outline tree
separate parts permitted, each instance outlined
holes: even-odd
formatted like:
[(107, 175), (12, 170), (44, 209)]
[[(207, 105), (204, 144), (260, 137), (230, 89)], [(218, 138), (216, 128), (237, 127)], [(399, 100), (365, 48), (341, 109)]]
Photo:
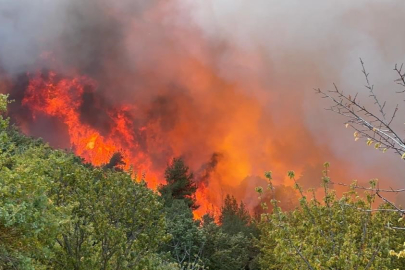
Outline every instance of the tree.
[[(53, 149), (39, 140), (34, 140), (23, 135), (10, 125), (8, 120), (0, 116), (0, 269), (177, 269), (176, 265), (169, 262), (157, 254), (159, 245), (166, 242), (169, 238), (162, 209), (162, 205), (156, 193), (148, 189), (144, 181), (138, 182), (128, 174), (110, 169), (93, 167), (71, 153)], [(7, 97), (0, 95), (0, 109), (3, 113), (6, 109)]]
[(119, 152), (115, 152), (110, 159), (110, 160), (105, 166), (104, 164), (104, 168), (109, 169), (113, 169), (117, 171), (123, 171), (122, 167), (126, 165), (124, 159), (123, 155)]
[(214, 217), (209, 214), (204, 215), (202, 219), (202, 224), (201, 228), (205, 241), (203, 250), (201, 256), (202, 260), (209, 269), (225, 270), (242, 269), (257, 269), (256, 259), (258, 252), (254, 245), (254, 237), (257, 236), (257, 230), (251, 219), (250, 215), (242, 201), (239, 205), (233, 196), (227, 195), (224, 201), (224, 205), (221, 209), (221, 213), (219, 219), (219, 225), (215, 223)]
[[(274, 187), (274, 192), (264, 194), (261, 199), (261, 203), (256, 205), (253, 210), (254, 210), (254, 215), (255, 219), (260, 220), (260, 215), (269, 211), (271, 212), (273, 206), (271, 203), (272, 200), (278, 200), (279, 202), (278, 206), (284, 211), (293, 211), (298, 205), (298, 200), (296, 191), (293, 187), (289, 186), (282, 185), (278, 185)], [(266, 205), (265, 209), (263, 209), (262, 205)]]
[[(335, 192), (329, 188), (330, 180), (328, 176), (328, 166), (326, 162), (323, 180), (324, 199), (320, 201), (316, 198), (314, 190), (306, 194), (295, 180), (294, 171), (289, 171), (288, 176), (296, 183), (295, 187), (301, 196), (299, 208), (291, 212), (283, 212), (278, 205), (278, 201), (273, 200), (273, 213), (262, 214), (262, 220), (259, 227), (261, 232), (261, 236), (259, 244), (261, 250), (260, 263), (262, 269), (392, 269), (396, 267), (404, 268), (405, 264), (390, 256), (389, 251), (402, 245), (405, 239), (405, 234), (386, 227), (396, 226), (399, 222), (396, 210), (385, 204), (381, 205), (381, 211), (376, 211), (372, 208), (376, 195), (372, 191), (366, 190), (364, 199), (357, 193), (355, 184), (340, 199), (336, 197)], [(268, 191), (273, 192), (271, 173), (265, 173), (269, 181)], [(372, 190), (377, 184), (373, 179), (370, 183)], [(261, 197), (264, 193), (263, 188), (257, 188)]]
[(165, 170), (166, 185), (160, 185), (158, 188), (164, 203), (164, 209), (167, 225), (167, 231), (171, 237), (169, 242), (161, 246), (161, 253), (169, 253), (173, 261), (178, 264), (180, 268), (189, 270), (194, 269), (204, 269), (204, 262), (201, 258), (205, 243), (205, 237), (202, 231), (199, 227), (199, 221), (194, 220), (192, 211), (198, 208), (196, 201), (195, 194), (197, 187), (193, 180), (193, 173), (189, 171), (189, 167), (185, 165), (183, 159), (175, 157)]
[[(374, 146), (374, 148), (384, 153), (388, 150), (391, 150), (405, 160), (405, 140), (398, 127), (395, 122), (399, 108), (398, 103), (395, 107), (387, 108), (386, 102), (379, 99), (375, 92), (374, 86), (370, 81), (369, 74), (365, 68), (364, 62), (360, 59), (363, 74), (365, 78), (365, 87), (369, 92), (369, 96), (372, 100), (374, 104), (374, 108), (366, 108), (358, 98), (357, 94), (353, 96), (347, 95), (335, 85), (333, 90), (328, 91), (324, 91), (320, 89), (315, 89), (316, 93), (320, 94), (324, 98), (331, 100), (333, 104), (329, 110), (343, 116), (347, 119), (345, 123), (346, 128), (351, 127), (354, 131), (354, 137), (355, 141), (362, 139), (365, 140), (368, 146)], [(377, 187), (372, 190), (383, 202), (387, 203), (392, 207), (397, 210), (399, 215), (405, 215), (405, 210), (401, 209), (385, 197), (383, 193), (390, 192), (405, 192), (405, 189), (400, 189), (394, 190), (392, 189), (384, 190)], [(398, 76), (397, 83), (401, 88), (405, 88), (405, 74), (403, 71), (403, 65), (399, 66), (395, 65), (394, 71)], [(399, 119), (401, 124), (404, 123), (405, 119)], [(345, 184), (339, 183), (332, 183), (334, 184), (346, 186)], [(367, 189), (363, 187), (356, 186), (357, 189)], [(404, 89), (396, 93), (405, 93)], [(391, 109), (390, 115), (387, 111)]]
[(251, 237), (246, 235), (242, 232), (232, 233), (233, 234), (226, 233), (222, 227), (216, 224), (211, 216), (205, 215), (203, 218), (203, 224), (202, 229), (206, 238), (206, 243), (204, 247), (203, 258), (205, 259), (208, 269), (226, 270), (243, 269), (257, 269), (255, 264), (252, 261), (252, 255), (253, 241)]
[(227, 194), (224, 201), (224, 205), (222, 206), (220, 215), (219, 220), (222, 229), (225, 233), (233, 235), (241, 232), (248, 236), (253, 232), (251, 225), (251, 217), (243, 202), (242, 201), (239, 205), (234, 196)]
[(184, 200), (177, 199), (173, 201), (171, 205), (165, 208), (167, 224), (167, 230), (170, 235), (170, 240), (167, 244), (162, 246), (162, 252), (169, 252), (174, 261), (179, 265), (181, 269), (185, 269), (189, 270), (196, 269), (204, 269), (205, 261), (202, 260), (202, 255), (205, 248), (206, 241), (206, 237), (200, 227), (199, 221), (194, 221), (192, 212), (191, 210)]
[(15, 129), (9, 126), (9, 120), (4, 118), (1, 114), (5, 112), (7, 107), (7, 96), (0, 95), (0, 213), (0, 269), (42, 269), (48, 260), (52, 259), (53, 255), (51, 247), (56, 236), (59, 232), (59, 224), (69, 221), (69, 209), (64, 207), (58, 207), (53, 204), (48, 193), (53, 184), (52, 179), (44, 176), (45, 168), (42, 168), (38, 162), (41, 156), (50, 149), (36, 140), (27, 139), (17, 133)]
[(193, 210), (197, 209), (199, 207), (196, 203), (195, 193), (197, 189), (197, 186), (193, 179), (194, 178), (193, 173), (189, 172), (189, 167), (185, 165), (185, 164), (182, 158), (173, 158), (172, 162), (168, 166), (165, 171), (166, 185), (159, 185), (158, 190), (161, 194), (167, 206), (170, 206), (173, 200), (181, 200), (185, 201), (186, 205)]
[(82, 166), (76, 166), (69, 162), (61, 163), (53, 170), (54, 176), (58, 181), (58, 185), (53, 191), (53, 199), (56, 205), (73, 205), (71, 222), (64, 224), (63, 230), (57, 237), (57, 254), (55, 262), (61, 265), (62, 269), (148, 269), (152, 255), (158, 251), (159, 245), (169, 239), (165, 229), (165, 221), (157, 195), (147, 188), (144, 182), (134, 182), (128, 173), (110, 171), (105, 171), (100, 168), (88, 169)]

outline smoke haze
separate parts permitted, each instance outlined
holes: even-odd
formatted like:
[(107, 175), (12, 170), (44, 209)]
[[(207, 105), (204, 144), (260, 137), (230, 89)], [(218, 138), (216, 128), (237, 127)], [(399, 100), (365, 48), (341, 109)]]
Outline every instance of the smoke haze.
[[(397, 88), (393, 82), (396, 78), (392, 70), (395, 64), (404, 62), (405, 37), (402, 30), (405, 3), (398, 1), (340, 1), (206, 0), (136, 1), (90, 0), (86, 1), (70, 0), (49, 1), (45, 0), (0, 0), (0, 74), (3, 78), (0, 91), (11, 92), (11, 97), (17, 100), (10, 113), (27, 134), (43, 137), (54, 146), (69, 148), (69, 135), (64, 124), (50, 115), (34, 116), (33, 109), (20, 106), (30, 79), (29, 75), (41, 70), (51, 70), (66, 77), (87, 76), (97, 83), (83, 93), (79, 110), (80, 122), (97, 130), (104, 137), (110, 136), (115, 120), (108, 112), (128, 104), (135, 106), (125, 114), (131, 121), (133, 139), (137, 145), (125, 145), (130, 151), (143, 153), (144, 162), (152, 172), (161, 172), (172, 156), (183, 156), (204, 185), (206, 201), (217, 204), (228, 191), (248, 202), (254, 201), (254, 186), (259, 184), (264, 170), (273, 170), (279, 184), (292, 184), (284, 177), (287, 170), (296, 170), (301, 176), (300, 181), (307, 187), (318, 186), (321, 175), (320, 164), (329, 160), (332, 165), (332, 175), (336, 181), (348, 182), (357, 177), (361, 182), (375, 177), (388, 185), (400, 186), (404, 183), (399, 176), (405, 172), (401, 160), (393, 154), (382, 154), (360, 142), (354, 142), (351, 130), (343, 128), (344, 119), (324, 110), (329, 104), (314, 93), (313, 88), (329, 89), (334, 82), (347, 93), (358, 93), (366, 106), (372, 106), (361, 71), (359, 56), (364, 60), (377, 94), (391, 108), (398, 103)], [(398, 127), (402, 124), (400, 109)]]

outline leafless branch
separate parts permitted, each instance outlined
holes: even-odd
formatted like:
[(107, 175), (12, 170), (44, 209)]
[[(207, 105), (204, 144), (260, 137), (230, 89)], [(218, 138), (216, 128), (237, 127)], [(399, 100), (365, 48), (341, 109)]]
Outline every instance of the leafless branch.
[[(364, 66), (364, 62), (360, 59), (362, 70), (366, 80), (366, 84), (365, 87), (370, 91), (370, 97), (374, 98), (374, 103), (382, 116), (378, 116), (359, 102), (358, 100), (357, 93), (354, 97), (345, 94), (334, 84), (334, 88), (328, 91), (324, 91), (320, 89), (315, 89), (316, 93), (320, 94), (322, 98), (331, 100), (333, 104), (327, 109), (345, 117), (347, 119), (345, 123), (347, 127), (351, 127), (355, 132), (354, 134), (355, 140), (363, 139), (367, 140), (367, 145), (372, 145), (377, 149), (384, 152), (391, 149), (402, 157), (405, 152), (405, 142), (397, 132), (392, 128), (392, 123), (396, 116), (398, 110), (398, 106), (397, 104), (391, 116), (387, 118), (385, 110), (386, 102), (380, 102), (374, 91), (374, 86), (370, 83), (369, 76)], [(400, 68), (394, 66), (396, 71), (400, 77), (401, 85), (405, 86), (405, 74), (402, 74), (402, 64)]]
[[(398, 65), (396, 63), (394, 70), (396, 71), (400, 78), (394, 81), (398, 82), (396, 83), (398, 84), (404, 87), (405, 87), (405, 72), (404, 74), (402, 73), (403, 63), (398, 69)], [(403, 91), (397, 91), (397, 93), (404, 93), (405, 91), (405, 90), (401, 90)]]
[(380, 198), (385, 202), (391, 206), (395, 209), (396, 209), (399, 215), (402, 216), (405, 214), (405, 210), (403, 210), (399, 208), (393, 203), (380, 194), (377, 190), (376, 195)]
[(382, 105), (374, 92), (374, 85), (371, 85), (369, 79), (369, 73), (367, 73), (365, 68), (363, 60), (360, 57), (360, 61), (362, 68), (362, 72), (364, 75), (367, 83), (365, 87), (370, 91), (370, 97), (372, 97), (377, 105), (379, 108), (379, 110), (384, 120), (385, 120), (385, 115), (384, 108), (386, 104), (386, 102), (385, 101)]
[(386, 203), (392, 207), (392, 209), (386, 208), (370, 209), (366, 209), (358, 208), (357, 210), (365, 212), (397, 212), (401, 217), (405, 215), (405, 210), (401, 209), (398, 207), (392, 202), (380, 194), (383, 193), (397, 193), (404, 192), (405, 190), (405, 189), (387, 189), (371, 188), (373, 187), (368, 188), (360, 186), (356, 184), (350, 184), (352, 185), (341, 183), (332, 183), (331, 181), (331, 185), (332, 184), (349, 187), (354, 189), (358, 189), (372, 192), (376, 195)]
[(354, 185), (345, 184), (343, 183), (339, 183), (331, 182), (331, 184), (336, 185), (344, 186), (349, 187), (353, 187), (357, 189), (372, 191), (377, 192), (392, 192), (396, 193), (403, 192), (405, 191), (405, 189), (387, 189), (371, 188), (367, 188), (362, 186)]
[(393, 226), (389, 227), (388, 228), (396, 230), (405, 230), (405, 227), (391, 227)]

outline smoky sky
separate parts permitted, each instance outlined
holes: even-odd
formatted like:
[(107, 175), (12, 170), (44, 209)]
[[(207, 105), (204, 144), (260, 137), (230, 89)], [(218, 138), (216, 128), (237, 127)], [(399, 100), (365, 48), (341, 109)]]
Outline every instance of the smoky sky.
[[(218, 1), (204, 1), (179, 1), (191, 10), (194, 22), (202, 29), (207, 39), (226, 42), (234, 45), (232, 49), (221, 55), (217, 62), (219, 71), (223, 76), (232, 80), (239, 80), (248, 88), (252, 77), (259, 81), (271, 95), (255, 92), (268, 107), (273, 118), (280, 126), (293, 125), (297, 119), (304, 123), (321, 146), (330, 146), (339, 158), (347, 160), (352, 166), (353, 179), (364, 173), (385, 179), (394, 179), (398, 183), (403, 183), (403, 163), (398, 157), (392, 154), (384, 156), (371, 149), (367, 149), (364, 144), (354, 143), (351, 130), (346, 130), (343, 125), (344, 119), (323, 110), (328, 107), (329, 103), (314, 95), (312, 88), (332, 89), (334, 83), (346, 93), (359, 94), (363, 104), (373, 109), (373, 100), (369, 99), (364, 77), (361, 72), (360, 58), (364, 60), (377, 96), (383, 101), (387, 101), (387, 112), (391, 113), (398, 103), (402, 112), (397, 118), (397, 130), (403, 132), (403, 114), (405, 109), (402, 99), (395, 91), (402, 90), (393, 81), (397, 78), (393, 68), (396, 63), (402, 64), (405, 59), (405, 38), (401, 33), (404, 20), (405, 3), (398, 1), (272, 1), (267, 0), (241, 1), (222, 0)], [(261, 66), (242, 69), (240, 61), (233, 56), (244, 53), (261, 59)], [(285, 107), (290, 107), (290, 113), (285, 111)]]
[[(39, 68), (52, 68), (67, 74), (80, 73), (92, 77), (98, 82), (101, 95), (99, 106), (108, 108), (117, 102), (132, 100), (160, 108), (156, 110), (145, 109), (145, 117), (162, 119), (162, 130), (169, 130), (180, 121), (177, 116), (193, 118), (197, 122), (207, 118), (214, 119), (208, 128), (195, 125), (197, 131), (208, 133), (212, 130), (222, 130), (215, 125), (226, 125), (228, 119), (222, 116), (220, 101), (217, 110), (211, 111), (197, 101), (206, 97), (199, 89), (205, 89), (196, 74), (187, 74), (188, 66), (180, 67), (183, 55), (191, 55), (203, 66), (209, 66), (216, 76), (231, 85), (238, 85), (238, 90), (248, 97), (258, 100), (266, 115), (258, 120), (268, 133), (272, 132), (273, 145), (289, 154), (274, 154), (280, 161), (306, 164), (307, 153), (318, 151), (318, 159), (329, 159), (327, 153), (333, 155), (335, 160), (344, 160), (346, 170), (353, 177), (376, 177), (401, 184), (404, 171), (401, 160), (393, 154), (381, 154), (353, 140), (352, 131), (343, 127), (344, 119), (324, 110), (330, 104), (314, 94), (313, 88), (329, 89), (334, 82), (347, 93), (358, 93), (366, 105), (373, 105), (364, 86), (359, 58), (364, 59), (377, 95), (387, 102), (387, 109), (392, 108), (405, 97), (398, 98), (396, 92), (394, 65), (405, 61), (405, 38), (403, 34), (405, 3), (401, 1), (353, 1), (345, 0), (337, 1), (211, 0), (134, 1), (92, 0), (85, 1), (71, 0), (0, 0), (0, 66), (16, 78), (23, 73)], [(104, 121), (100, 110), (89, 105), (81, 109), (93, 115), (101, 115), (100, 120), (93, 124), (108, 130), (109, 123)], [(206, 144), (195, 144), (192, 138), (184, 144), (195, 145), (197, 151), (206, 148)], [(398, 128), (402, 131), (404, 106), (399, 111)], [(184, 97), (181, 104), (169, 102), (172, 95)], [(188, 83), (179, 86), (174, 78), (180, 78)], [(263, 167), (253, 165), (252, 171), (261, 171)], [(316, 165), (312, 164), (303, 172), (311, 172)], [(185, 103), (187, 110), (179, 111), (178, 107)], [(95, 98), (88, 94), (85, 100), (90, 101)], [(257, 159), (263, 158), (258, 154), (250, 154)], [(212, 93), (221, 98), (221, 91)], [(294, 141), (294, 148), (285, 140)], [(43, 58), (48, 52), (54, 57)], [(208, 153), (204, 158), (205, 162), (211, 157)], [(330, 149), (329, 153), (317, 149)], [(226, 105), (229, 100), (224, 99), (222, 103)], [(308, 143), (308, 138), (312, 138), (314, 142)], [(230, 108), (236, 110), (238, 105)]]

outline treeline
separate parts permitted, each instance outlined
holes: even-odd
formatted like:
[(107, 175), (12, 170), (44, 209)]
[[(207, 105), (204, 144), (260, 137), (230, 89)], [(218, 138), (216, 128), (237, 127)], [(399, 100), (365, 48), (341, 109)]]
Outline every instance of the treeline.
[[(114, 155), (110, 163), (102, 167), (94, 167), (73, 154), (51, 148), (40, 140), (26, 137), (10, 124), (7, 118), (0, 117), (0, 269), (183, 269), (257, 269), (256, 258), (258, 251), (254, 244), (254, 239), (258, 237), (258, 230), (243, 203), (238, 203), (232, 196), (227, 196), (220, 214), (221, 225), (215, 223), (213, 215), (207, 214), (200, 220), (194, 220), (192, 212), (197, 206), (194, 197), (196, 190), (192, 174), (181, 159), (174, 159), (165, 171), (166, 185), (159, 186), (159, 193), (148, 189), (144, 180), (134, 181), (129, 174), (120, 170), (120, 155)], [(6, 112), (6, 96), (0, 96), (1, 111)]]
[[(198, 208), (194, 195), (197, 189), (191, 172), (182, 159), (173, 159), (165, 171), (166, 183), (155, 192), (147, 188), (144, 180), (134, 181), (129, 174), (120, 170), (121, 159), (118, 153), (106, 166), (94, 167), (73, 154), (51, 148), (39, 140), (26, 137), (10, 124), (7, 118), (0, 116), (0, 269), (154, 269), (158, 270), (185, 269), (352, 269), (405, 269), (405, 260), (401, 256), (405, 239), (405, 230), (395, 229), (404, 227), (404, 222), (398, 212), (389, 205), (379, 206), (386, 211), (372, 211), (376, 199), (372, 189), (377, 183), (371, 181), (371, 188), (365, 196), (358, 196), (355, 186), (339, 199), (331, 188), (326, 164), (323, 180), (324, 197), (318, 200), (314, 194), (303, 191), (297, 182), (295, 189), (300, 196), (299, 206), (293, 211), (284, 212), (277, 196), (277, 187), (273, 186), (271, 172), (266, 173), (268, 187), (257, 187), (258, 197), (263, 198), (261, 207), (263, 213), (255, 218), (251, 216), (243, 203), (228, 195), (225, 199), (217, 217), (208, 213), (199, 220), (193, 219), (192, 211)], [(5, 96), (0, 95), (0, 111), (5, 113), (7, 102)], [(290, 179), (295, 179), (294, 172), (289, 172)]]

